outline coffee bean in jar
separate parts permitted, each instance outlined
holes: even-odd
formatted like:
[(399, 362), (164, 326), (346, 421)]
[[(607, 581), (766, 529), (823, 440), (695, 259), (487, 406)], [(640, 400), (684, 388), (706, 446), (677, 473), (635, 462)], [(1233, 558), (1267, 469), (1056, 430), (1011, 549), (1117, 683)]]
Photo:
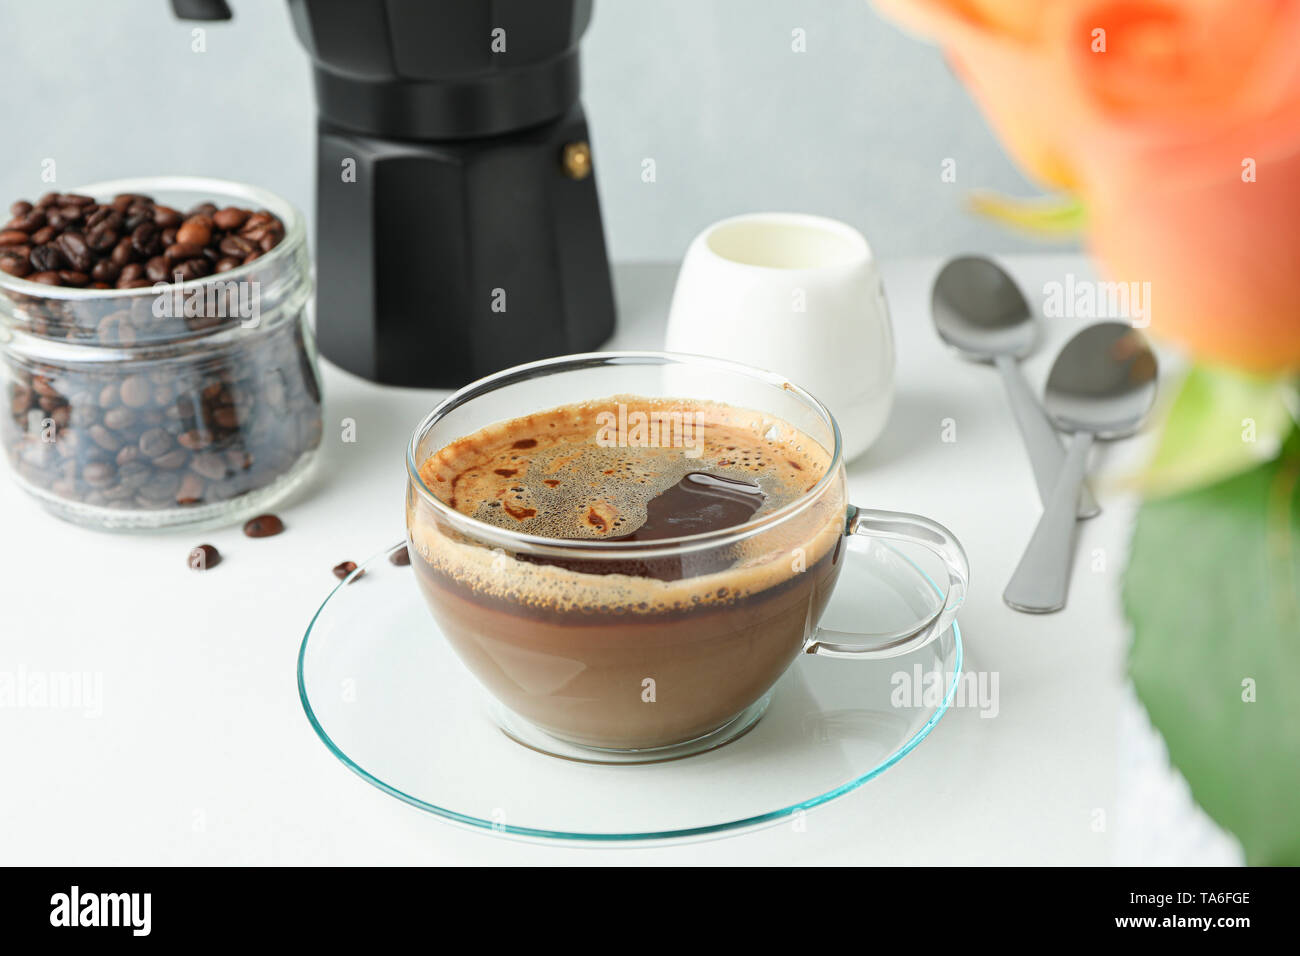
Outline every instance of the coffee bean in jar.
[(0, 371), (7, 403), (0, 407), (0, 440), (22, 485), (58, 514), (87, 525), (125, 529), (233, 522), (263, 509), (303, 478), (321, 439), (321, 402), (314, 344), (304, 316), (311, 283), (301, 216), (276, 196), (251, 187), (211, 180), (161, 178), (105, 184), (14, 203), (0, 237)]

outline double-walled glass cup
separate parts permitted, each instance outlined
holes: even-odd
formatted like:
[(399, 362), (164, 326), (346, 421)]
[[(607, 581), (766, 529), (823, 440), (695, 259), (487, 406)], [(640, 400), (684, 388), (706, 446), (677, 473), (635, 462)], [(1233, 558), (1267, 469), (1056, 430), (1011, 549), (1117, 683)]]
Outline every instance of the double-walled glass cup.
[[(408, 449), (407, 527), (411, 558), (420, 587), (442, 632), (497, 704), (497, 718), (506, 732), (535, 749), (593, 761), (658, 760), (709, 749), (740, 735), (761, 716), (774, 684), (801, 653), (874, 661), (907, 653), (931, 641), (951, 625), (966, 593), (969, 565), (960, 544), (946, 528), (923, 516), (858, 508), (848, 502), (838, 426), (824, 405), (779, 375), (716, 359), (652, 352), (569, 355), (513, 368), (468, 385), (438, 406), (416, 429)], [(477, 519), (453, 508), (454, 492), (420, 467), (441, 449), (488, 426), (549, 409), (581, 403), (595, 414), (629, 399), (676, 400), (729, 409), (760, 451), (799, 446), (817, 454), (826, 467), (800, 496), (745, 523), (713, 532), (649, 541), (572, 540), (537, 536)], [(906, 629), (880, 634), (864, 619), (858, 632), (828, 630), (818, 624), (838, 579), (864, 573), (845, 544), (851, 534), (918, 544), (939, 558), (948, 575), (942, 601)]]

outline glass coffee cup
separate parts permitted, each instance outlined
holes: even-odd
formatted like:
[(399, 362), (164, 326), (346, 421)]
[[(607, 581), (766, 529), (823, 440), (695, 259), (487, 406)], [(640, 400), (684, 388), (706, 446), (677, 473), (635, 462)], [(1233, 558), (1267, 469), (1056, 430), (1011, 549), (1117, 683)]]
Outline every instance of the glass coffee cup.
[[(407, 523), (409, 551), (421, 590), (443, 635), (493, 699), (501, 728), (524, 744), (557, 755), (600, 762), (668, 759), (717, 747), (747, 731), (762, 715), (776, 681), (803, 652), (858, 661), (905, 655), (933, 640), (951, 625), (965, 596), (970, 569), (961, 545), (946, 528), (923, 516), (860, 508), (848, 502), (839, 429), (829, 411), (809, 393), (778, 375), (718, 359), (654, 352), (612, 352), (559, 357), (508, 369), (467, 386), (440, 404), (417, 428), (408, 447)], [(734, 524), (680, 535), (538, 534), (535, 520), (506, 521), (481, 508), (518, 506), (535, 487), (557, 513), (569, 511), (609, 532), (580, 463), (586, 450), (544, 462), (533, 457), (557, 426), (590, 442), (592, 460), (614, 462), (651, 438), (659, 443), (656, 460), (686, 470), (699, 460), (802, 480), (798, 488)], [(909, 627), (886, 633), (837, 631), (818, 625), (842, 571), (852, 586), (855, 557), (845, 543), (852, 534), (909, 543), (933, 553), (947, 572), (943, 598)], [(547, 479), (509, 478), (500, 501), (486, 501), (467, 514), (464, 489), (491, 477), (479, 463), (457, 472), (461, 449), (501, 448), (498, 474), (525, 474), (530, 467)], [(637, 409), (659, 409), (661, 428), (642, 429)], [(605, 474), (626, 466), (628, 482), (643, 481), (635, 465), (614, 464)]]

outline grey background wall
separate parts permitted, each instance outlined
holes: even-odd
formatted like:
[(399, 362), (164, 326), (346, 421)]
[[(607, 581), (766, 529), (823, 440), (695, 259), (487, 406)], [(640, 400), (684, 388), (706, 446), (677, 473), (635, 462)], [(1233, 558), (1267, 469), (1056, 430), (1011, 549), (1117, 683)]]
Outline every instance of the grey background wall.
[[(963, 211), (963, 197), (976, 186), (1025, 195), (1036, 191), (1017, 173), (939, 53), (882, 20), (866, 0), (596, 0), (594, 20), (584, 42), (584, 90), (611, 255), (620, 260), (676, 260), (696, 231), (717, 218), (758, 209), (789, 209), (835, 216), (862, 228), (881, 256), (1029, 249), (1034, 245)], [(264, 184), (310, 212), (313, 192), (314, 109), (309, 69), (281, 0), (233, 0), (234, 22), (207, 25), (205, 53), (191, 51), (191, 25), (173, 20), (166, 0), (0, 0), (0, 112), (4, 141), (0, 199), (32, 198), (50, 187), (40, 181), (42, 160), (55, 159), (59, 188), (119, 176), (172, 172), (211, 175)], [(940, 165), (949, 156), (957, 161), (957, 183), (941, 182)], [(642, 182), (642, 161), (655, 159), (657, 182)], [(793, 30), (805, 30), (806, 52), (792, 52)]]

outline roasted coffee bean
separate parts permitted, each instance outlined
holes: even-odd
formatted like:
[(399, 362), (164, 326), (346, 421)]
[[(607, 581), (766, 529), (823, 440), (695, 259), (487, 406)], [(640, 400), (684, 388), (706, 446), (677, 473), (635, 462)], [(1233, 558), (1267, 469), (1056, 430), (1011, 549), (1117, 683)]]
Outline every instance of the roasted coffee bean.
[(235, 230), (241, 227), (249, 215), (248, 211), (234, 207), (226, 207), (213, 214), (213, 220), (216, 226), (223, 230)]
[(274, 218), (271, 214), (264, 210), (258, 210), (250, 215), (240, 231), (246, 233), (251, 230), (262, 226), (274, 220)]
[(226, 471), (226, 465), (222, 456), (213, 452), (201, 452), (194, 455), (190, 463), (190, 469), (210, 481), (216, 481), (225, 477)]
[(123, 228), (132, 233), (140, 226), (144, 224), (154, 225), (150, 208), (141, 204), (133, 204), (124, 210), (123, 214), (124, 218)]
[(61, 285), (62, 282), (57, 272), (49, 271), (43, 271), (31, 274), (26, 277), (28, 281), (36, 282), (49, 285)]
[(91, 278), (97, 282), (115, 283), (121, 275), (122, 269), (114, 263), (112, 259), (100, 259), (93, 267), (91, 271)]
[[(222, 273), (242, 265), (242, 261), (237, 258), (227, 256), (223, 256), (216, 261), (215, 268), (216, 273)], [(26, 263), (24, 259), (21, 264), (25, 267)]]
[[(24, 200), (20, 200), (13, 203), (10, 207), (10, 214), (15, 217), (25, 216), (33, 210), (33, 204)], [(234, 228), (225, 225), (223, 228)]]
[(348, 578), (357, 568), (356, 562), (351, 561), (344, 561), (337, 565), (332, 569), (334, 576), (342, 580)]
[(0, 247), (6, 247), (19, 245), (27, 243), (29, 239), (28, 233), (14, 229), (0, 232)]
[(55, 243), (73, 269), (80, 272), (88, 272), (93, 263), (90, 249), (81, 233), (71, 232), (64, 232)]
[(407, 546), (403, 546), (392, 552), (389, 556), (390, 563), (396, 566), (409, 566), (411, 561), (409, 550)]
[(169, 262), (174, 263), (193, 258), (202, 255), (203, 248), (200, 244), (177, 242), (165, 248), (163, 254)]
[(246, 522), (242, 529), (246, 536), (254, 538), (268, 537), (281, 533), (284, 529), (283, 521), (273, 514), (264, 514), (253, 518)]
[(210, 433), (204, 430), (196, 429), (191, 429), (180, 434), (177, 438), (178, 443), (190, 450), (195, 451), (207, 448), (212, 442), (212, 437)]
[(136, 414), (131, 409), (124, 406), (120, 406), (106, 411), (102, 421), (107, 428), (120, 431), (129, 427), (136, 419)]
[(220, 563), (221, 557), (216, 547), (208, 544), (201, 544), (190, 551), (187, 560), (188, 566), (194, 570), (208, 570)]
[(16, 277), (21, 278), (29, 274), (32, 269), (26, 257), (20, 256), (0, 255), (0, 270)]
[[(130, 236), (133, 250), (141, 257), (149, 257), (155, 255), (159, 249), (159, 228), (151, 221), (143, 221), (134, 227)], [(130, 219), (126, 224), (130, 225)]]
[(191, 244), (201, 247), (207, 244), (212, 237), (213, 220), (207, 215), (201, 214), (192, 216), (184, 221), (177, 231), (177, 241), (186, 244)]
[(180, 484), (180, 477), (172, 472), (155, 472), (148, 480), (141, 484), (138, 490), (138, 500), (147, 507), (156, 507), (168, 503), (173, 497)]
[(129, 262), (123, 266), (118, 280), (127, 282), (139, 279), (144, 278), (144, 265), (138, 262)]
[(239, 236), (228, 236), (221, 241), (219, 248), (223, 255), (240, 259), (254, 251), (255, 247), (253, 243), (246, 239)]
[(66, 261), (60, 250), (53, 244), (45, 244), (33, 248), (30, 254), (31, 267), (38, 272), (54, 272), (66, 266)]
[(153, 212), (153, 221), (161, 228), (174, 228), (179, 226), (182, 221), (182, 215), (176, 210), (167, 206), (155, 206)]
[(12, 221), (13, 228), (31, 234), (38, 232), (47, 225), (47, 217), (45, 213), (39, 210), (33, 210), (26, 215)]
[(192, 472), (182, 475), (181, 482), (176, 493), (177, 504), (183, 506), (196, 504), (202, 500), (204, 485), (202, 478), (196, 474)]
[(35, 375), (31, 377), (31, 390), (39, 395), (51, 395), (56, 398), (59, 397), (59, 389), (55, 389), (55, 384), (46, 377), (42, 375)]
[(144, 462), (137, 460), (118, 463), (118, 484), (130, 490), (137, 490), (154, 475), (154, 470)]
[(133, 408), (140, 408), (149, 403), (152, 392), (149, 382), (143, 375), (138, 374), (129, 376), (120, 384), (120, 396), (123, 404)]
[(118, 312), (104, 317), (97, 326), (96, 333), (101, 344), (107, 344), (125, 347), (129, 347), (135, 343), (136, 335), (132, 326), (124, 320), (123, 313)]
[(171, 281), (170, 270), (167, 260), (162, 256), (155, 256), (147, 261), (145, 265), (145, 275), (151, 280), (155, 282), (166, 282)]
[(78, 287), (83, 287), (89, 283), (90, 278), (86, 273), (72, 270), (59, 270), (58, 275), (62, 283), (67, 286)]
[(85, 482), (93, 487), (102, 488), (112, 483), (117, 469), (112, 465), (105, 462), (93, 462), (85, 467), (82, 473), (82, 478)]
[(173, 267), (173, 273), (182, 281), (189, 281), (212, 274), (212, 266), (205, 258), (191, 258)]
[(142, 434), (139, 439), (138, 446), (141, 452), (148, 458), (155, 459), (170, 451), (175, 445), (171, 435), (161, 428), (152, 428)]
[(114, 432), (102, 425), (89, 426), (87, 433), (94, 442), (106, 451), (116, 452), (122, 447), (122, 441)]
[(106, 223), (102, 223), (90, 229), (86, 236), (86, 242), (90, 249), (96, 252), (102, 252), (113, 249), (119, 241), (119, 236), (116, 230)]
[(168, 471), (174, 471), (184, 466), (189, 456), (187, 451), (182, 448), (176, 448), (152, 460), (155, 467)]
[(124, 268), (131, 262), (134, 255), (134, 251), (131, 239), (128, 237), (119, 238), (111, 251), (110, 258), (111, 262), (120, 268)]

